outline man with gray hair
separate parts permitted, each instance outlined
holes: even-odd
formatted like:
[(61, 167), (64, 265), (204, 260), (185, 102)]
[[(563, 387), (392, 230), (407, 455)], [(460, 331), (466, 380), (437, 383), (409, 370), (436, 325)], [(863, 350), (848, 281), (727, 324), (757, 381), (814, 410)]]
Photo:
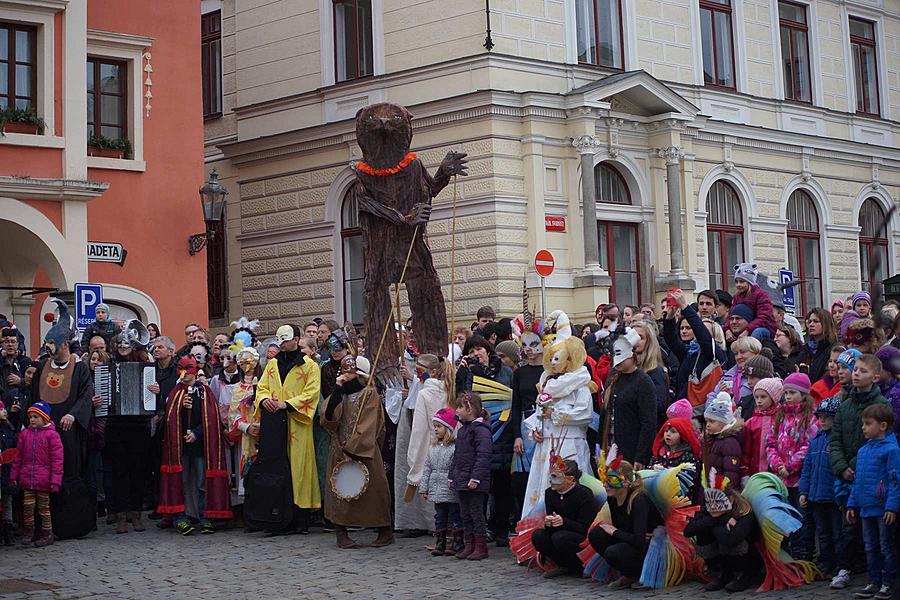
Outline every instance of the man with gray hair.
[[(152, 502), (152, 506), (156, 506), (155, 497), (158, 491), (159, 473), (159, 467), (161, 462), (162, 440), (162, 429), (158, 426), (164, 413), (166, 400), (178, 381), (178, 375), (174, 358), (176, 349), (176, 343), (169, 336), (159, 336), (152, 341), (152, 353), (155, 364), (155, 383), (148, 385), (148, 390), (156, 395), (156, 417), (153, 418), (151, 428), (150, 467), (150, 491)], [(152, 519), (157, 519), (160, 515), (154, 511), (148, 516)]]

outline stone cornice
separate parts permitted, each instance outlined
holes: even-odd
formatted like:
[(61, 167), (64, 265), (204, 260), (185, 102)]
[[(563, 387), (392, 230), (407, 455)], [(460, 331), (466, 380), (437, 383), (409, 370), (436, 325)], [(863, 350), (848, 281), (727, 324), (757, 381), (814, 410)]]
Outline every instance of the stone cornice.
[(22, 200), (28, 199), (37, 200), (72, 200), (89, 201), (102, 195), (109, 187), (109, 183), (80, 180), (27, 178), (10, 176), (0, 176), (0, 197), (7, 197)]

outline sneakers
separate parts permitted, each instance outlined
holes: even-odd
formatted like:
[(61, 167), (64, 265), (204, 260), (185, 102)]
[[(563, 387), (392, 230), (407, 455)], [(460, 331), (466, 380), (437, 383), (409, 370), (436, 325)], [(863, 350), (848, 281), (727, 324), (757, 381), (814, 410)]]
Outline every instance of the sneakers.
[(889, 585), (882, 585), (878, 592), (874, 596), (875, 600), (892, 600), (894, 596), (894, 587)]
[(832, 579), (830, 586), (831, 589), (842, 589), (846, 588), (851, 579), (851, 575), (849, 570), (844, 569), (840, 569), (836, 575)]
[(859, 591), (854, 594), (854, 597), (860, 599), (870, 599), (876, 596), (880, 591), (883, 587), (873, 583), (869, 583), (866, 587)]
[(206, 522), (202, 524), (201, 533), (204, 534), (214, 534), (216, 530), (215, 529), (214, 525), (210, 522)]
[(184, 521), (180, 521), (175, 524), (175, 528), (178, 533), (184, 536), (187, 536), (191, 534), (195, 531), (195, 526), (185, 519)]

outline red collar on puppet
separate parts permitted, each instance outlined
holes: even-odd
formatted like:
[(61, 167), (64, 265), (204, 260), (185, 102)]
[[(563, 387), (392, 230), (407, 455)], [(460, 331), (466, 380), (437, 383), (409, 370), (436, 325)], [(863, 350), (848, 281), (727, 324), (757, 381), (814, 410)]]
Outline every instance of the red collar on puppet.
[(614, 489), (619, 489), (633, 481), (633, 474), (630, 480), (619, 469), (624, 458), (618, 454), (618, 449), (616, 444), (612, 444), (607, 455), (606, 451), (601, 452), (598, 470), (599, 479), (605, 486)]
[(356, 162), (356, 168), (368, 175), (378, 177), (382, 177), (397, 174), (410, 165), (417, 157), (416, 153), (410, 152), (395, 166), (384, 169), (377, 169), (362, 161)]

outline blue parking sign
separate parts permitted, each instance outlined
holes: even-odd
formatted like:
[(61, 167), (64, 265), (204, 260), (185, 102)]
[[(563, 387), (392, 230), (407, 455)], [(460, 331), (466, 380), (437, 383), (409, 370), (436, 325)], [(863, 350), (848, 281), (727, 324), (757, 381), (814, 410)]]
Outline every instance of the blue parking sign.
[[(783, 300), (785, 311), (793, 315), (796, 307), (795, 294), (795, 287), (787, 287), (782, 290)], [(785, 269), (779, 270), (780, 282), (783, 285), (793, 281), (793, 275), (792, 271)]]
[(76, 325), (79, 329), (84, 329), (96, 320), (96, 308), (103, 300), (103, 292), (102, 285), (98, 284), (82, 283), (78, 283), (74, 285), (75, 301)]

